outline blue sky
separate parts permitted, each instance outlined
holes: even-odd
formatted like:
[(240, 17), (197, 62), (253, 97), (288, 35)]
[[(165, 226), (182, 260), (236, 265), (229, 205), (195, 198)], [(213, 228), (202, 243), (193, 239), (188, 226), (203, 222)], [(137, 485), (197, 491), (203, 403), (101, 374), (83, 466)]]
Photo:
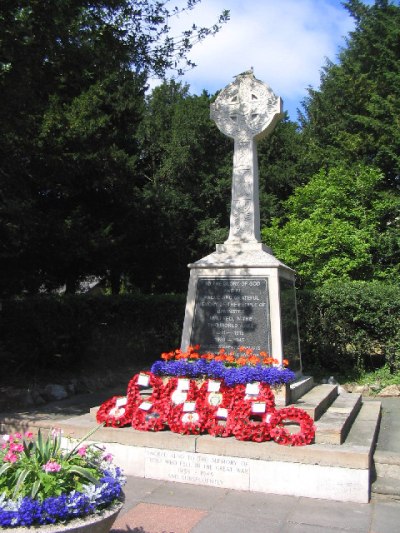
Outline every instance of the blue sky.
[[(231, 82), (236, 74), (253, 67), (255, 76), (269, 85), (277, 95), (281, 96), (284, 102), (284, 109), (288, 111), (291, 119), (296, 120), (301, 101), (307, 94), (307, 86), (319, 87), (320, 71), (327, 58), (336, 62), (338, 51), (345, 43), (345, 38), (354, 27), (354, 22), (339, 0), (202, 0), (201, 4), (186, 15), (182, 15), (171, 24), (175, 33), (193, 24), (208, 26), (214, 23), (220, 13), (225, 9), (230, 10), (231, 19), (216, 36), (208, 38), (193, 49), (189, 57), (198, 65), (195, 69), (186, 73), (181, 80), (190, 84), (191, 94), (199, 94), (204, 88), (212, 94)], [(183, 2), (177, 1), (173, 5), (179, 5)], [(374, 3), (368, 0), (366, 4)]]

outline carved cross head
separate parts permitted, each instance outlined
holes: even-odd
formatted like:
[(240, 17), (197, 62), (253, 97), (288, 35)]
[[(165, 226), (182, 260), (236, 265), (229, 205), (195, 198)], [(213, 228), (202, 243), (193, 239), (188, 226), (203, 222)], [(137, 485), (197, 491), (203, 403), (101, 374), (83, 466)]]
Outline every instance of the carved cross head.
[(282, 99), (276, 96), (268, 85), (255, 78), (251, 70), (235, 77), (235, 81), (230, 84), (221, 91), (216, 100), (211, 106), (211, 116), (222, 133), (235, 139), (247, 141), (253, 139), (258, 140), (272, 131), (276, 123), (282, 116)]

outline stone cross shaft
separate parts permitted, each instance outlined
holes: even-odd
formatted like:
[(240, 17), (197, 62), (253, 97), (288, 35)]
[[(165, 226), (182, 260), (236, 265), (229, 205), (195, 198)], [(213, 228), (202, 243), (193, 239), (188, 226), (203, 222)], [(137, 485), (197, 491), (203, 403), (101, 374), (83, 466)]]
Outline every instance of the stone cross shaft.
[(235, 81), (223, 90), (211, 106), (211, 116), (222, 133), (234, 139), (234, 146), (230, 232), (226, 245), (241, 245), (245, 243), (261, 243), (260, 230), (257, 149), (256, 142), (271, 132), (282, 115), (282, 100), (274, 94), (268, 85), (256, 79), (251, 71), (236, 76)]

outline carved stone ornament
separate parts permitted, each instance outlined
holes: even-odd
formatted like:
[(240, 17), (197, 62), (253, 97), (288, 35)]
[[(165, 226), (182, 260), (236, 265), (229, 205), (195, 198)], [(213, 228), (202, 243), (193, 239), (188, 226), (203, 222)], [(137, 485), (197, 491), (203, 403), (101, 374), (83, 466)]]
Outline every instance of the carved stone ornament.
[(226, 245), (237, 245), (261, 243), (260, 230), (257, 152), (256, 141), (271, 132), (282, 115), (282, 100), (276, 96), (268, 85), (255, 78), (252, 70), (236, 76), (235, 81), (222, 90), (211, 108), (211, 116), (222, 133), (234, 139), (234, 147), (231, 212), (230, 221), (230, 233)]
[(211, 119), (215, 121), (217, 126), (222, 133), (237, 140), (249, 141), (254, 138), (258, 140), (272, 131), (276, 123), (282, 116), (282, 99), (276, 96), (268, 85), (254, 77), (253, 72), (249, 71), (235, 77), (235, 81), (223, 89), (211, 107)]

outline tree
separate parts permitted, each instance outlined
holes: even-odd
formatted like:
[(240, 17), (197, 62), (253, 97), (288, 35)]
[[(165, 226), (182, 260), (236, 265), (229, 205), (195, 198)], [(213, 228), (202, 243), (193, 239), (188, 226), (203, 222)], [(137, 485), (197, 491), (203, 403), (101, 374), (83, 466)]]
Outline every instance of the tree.
[[(140, 196), (134, 194), (142, 185), (142, 176), (137, 171), (138, 148), (137, 131), (141, 121), (147, 78), (150, 72), (163, 76), (167, 69), (189, 64), (187, 54), (196, 41), (219, 30), (219, 23), (211, 28), (192, 28), (176, 40), (170, 38), (168, 19), (179, 11), (167, 9), (167, 2), (118, 0), (106, 0), (94, 3), (87, 0), (6, 0), (0, 7), (0, 88), (2, 99), (0, 114), (0, 178), (1, 182), (0, 211), (1, 261), (0, 290), (4, 295), (50, 288), (65, 284), (72, 293), (78, 281), (88, 274), (108, 275), (113, 281), (114, 290), (118, 290), (120, 270), (125, 264), (124, 230), (128, 213), (139, 207)], [(188, 0), (187, 9), (193, 8), (200, 0)], [(218, 22), (224, 22), (229, 17), (225, 11)]]
[[(131, 282), (147, 291), (170, 291), (185, 290), (187, 285), (187, 263), (203, 256), (227, 230), (231, 174), (231, 147), (229, 141), (222, 136), (209, 118), (211, 97), (205, 92), (199, 96), (190, 95), (188, 86), (171, 81), (154, 89), (148, 98), (141, 130), (140, 168), (145, 182), (140, 191), (143, 209), (131, 215), (142, 217), (140, 234), (131, 230), (128, 248), (136, 251), (136, 260), (132, 255), (129, 270)], [(137, 223), (131, 222), (130, 227), (135, 228)]]
[(315, 172), (321, 165), (334, 166), (338, 161), (351, 162), (357, 161), (380, 168), (386, 177), (383, 185), (392, 189), (398, 182), (400, 171), (400, 131), (398, 119), (400, 112), (400, 6), (387, 0), (376, 0), (374, 5), (368, 7), (358, 0), (350, 0), (344, 4), (355, 20), (356, 26), (347, 41), (347, 45), (340, 53), (337, 65), (329, 61), (322, 71), (320, 89), (309, 89), (309, 96), (304, 103), (304, 113), (302, 117), (302, 124), (305, 140), (308, 144), (311, 167)]
[(311, 178), (308, 184), (296, 189), (293, 195), (286, 202), (286, 218), (273, 220), (271, 225), (262, 231), (264, 242), (272, 247), (277, 256), (287, 264), (296, 270), (300, 277), (300, 283), (310, 287), (321, 285), (328, 281), (337, 280), (366, 280), (376, 278), (396, 280), (398, 274), (399, 244), (395, 234), (392, 230), (396, 222), (397, 204), (392, 195), (379, 189), (384, 178), (382, 174), (375, 169), (359, 165), (352, 168), (339, 167), (333, 168), (328, 171), (322, 170)]
[(305, 148), (298, 124), (286, 118), (278, 123), (271, 135), (259, 142), (257, 147), (258, 151), (260, 183), (260, 214), (262, 226), (270, 224), (272, 218), (282, 216), (284, 201), (288, 199), (296, 187), (305, 183), (308, 179), (305, 162)]

